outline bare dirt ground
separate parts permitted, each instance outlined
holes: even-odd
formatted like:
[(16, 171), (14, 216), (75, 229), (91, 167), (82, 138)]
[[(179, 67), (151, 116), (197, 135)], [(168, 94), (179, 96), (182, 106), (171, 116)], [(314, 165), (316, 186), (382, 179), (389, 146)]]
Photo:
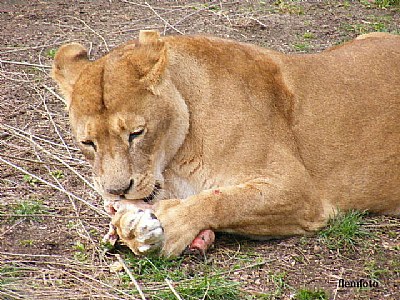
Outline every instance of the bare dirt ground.
[[(123, 247), (106, 254), (99, 244), (107, 229), (108, 219), (102, 210), (101, 200), (91, 187), (89, 168), (82, 156), (76, 149), (70, 135), (66, 113), (48, 74), (55, 48), (66, 42), (77, 41), (88, 47), (92, 58), (97, 58), (115, 46), (136, 37), (140, 29), (157, 29), (164, 34), (210, 34), (256, 44), (285, 52), (315, 52), (350, 39), (361, 33), (376, 31), (400, 32), (400, 12), (398, 6), (382, 8), (369, 1), (127, 1), (120, 0), (82, 1), (23, 1), (1, 0), (0, 5), (0, 284), (0, 299), (141, 299), (125, 272), (111, 272), (109, 266), (117, 260), (116, 253), (120, 253), (137, 279), (147, 299), (175, 299), (171, 289), (162, 276), (158, 279), (146, 277), (138, 266), (143, 266), (143, 261), (132, 259)], [(206, 261), (186, 256), (166, 271), (178, 291), (193, 278), (202, 279), (207, 283), (199, 296), (181, 297), (188, 299), (329, 299), (400, 299), (400, 222), (398, 218), (367, 216), (363, 226), (372, 233), (363, 242), (346, 249), (330, 250), (319, 237), (298, 237), (276, 241), (256, 242), (225, 235), (217, 236), (215, 248), (208, 253)], [(240, 294), (212, 294), (216, 287), (208, 279), (217, 277), (235, 285)], [(378, 286), (367, 288), (340, 288), (338, 284), (340, 278), (347, 280), (373, 280)], [(310, 298), (299, 298), (298, 293), (300, 289), (323, 290), (326, 296)], [(174, 277), (177, 271), (188, 279)]]

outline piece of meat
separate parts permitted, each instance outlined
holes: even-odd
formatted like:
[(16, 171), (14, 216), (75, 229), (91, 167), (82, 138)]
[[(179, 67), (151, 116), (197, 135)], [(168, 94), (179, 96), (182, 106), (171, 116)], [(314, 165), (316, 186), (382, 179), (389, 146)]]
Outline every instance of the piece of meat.
[(213, 231), (209, 229), (205, 230), (201, 231), (192, 242), (189, 247), (190, 252), (191, 251), (196, 251), (200, 252), (200, 254), (204, 255), (207, 250), (211, 247), (215, 240), (215, 235)]
[(124, 209), (127, 210), (134, 210), (143, 209), (141, 210), (148, 209), (152, 209), (152, 205), (141, 200), (118, 200), (120, 201), (116, 201), (113, 205), (113, 207), (116, 212)]
[(117, 213), (115, 212), (125, 209), (125, 210), (142, 209), (152, 209), (152, 205), (142, 200), (105, 200), (104, 203), (104, 208), (107, 213), (112, 217)]

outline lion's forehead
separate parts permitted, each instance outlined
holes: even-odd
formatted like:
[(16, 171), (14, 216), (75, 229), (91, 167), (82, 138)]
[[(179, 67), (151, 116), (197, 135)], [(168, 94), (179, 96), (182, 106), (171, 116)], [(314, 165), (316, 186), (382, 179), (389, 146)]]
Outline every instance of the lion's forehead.
[(90, 136), (94, 137), (110, 135), (120, 135), (121, 133), (133, 131), (136, 128), (145, 126), (146, 122), (144, 117), (134, 113), (122, 112), (110, 112), (106, 110), (96, 114), (84, 114), (80, 111), (72, 112), (70, 113), (71, 123), (75, 125), (75, 131), (78, 136)]
[(74, 86), (72, 96), (72, 101), (71, 106), (75, 106), (75, 108), (88, 114), (100, 114), (107, 110), (114, 112), (119, 111), (123, 109), (127, 110), (129, 106), (137, 106), (144, 97), (146, 93), (138, 84), (131, 75), (132, 66), (127, 63), (125, 59), (122, 59), (120, 55), (110, 54), (88, 65), (81, 74)]

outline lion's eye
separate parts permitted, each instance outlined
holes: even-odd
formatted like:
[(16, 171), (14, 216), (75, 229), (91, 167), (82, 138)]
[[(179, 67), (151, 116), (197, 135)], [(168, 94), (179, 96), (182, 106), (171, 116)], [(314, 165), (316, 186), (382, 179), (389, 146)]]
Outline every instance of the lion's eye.
[(133, 132), (129, 134), (129, 143), (131, 143), (134, 139), (138, 137), (144, 133), (144, 129), (142, 128), (137, 130), (136, 130)]
[(97, 148), (94, 142), (89, 140), (87, 140), (85, 141), (80, 142), (85, 146), (88, 147), (92, 147), (96, 152)]

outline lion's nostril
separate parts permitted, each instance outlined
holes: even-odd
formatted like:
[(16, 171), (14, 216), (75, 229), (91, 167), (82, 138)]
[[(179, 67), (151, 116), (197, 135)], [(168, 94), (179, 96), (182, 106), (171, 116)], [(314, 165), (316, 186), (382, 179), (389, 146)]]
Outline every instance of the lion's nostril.
[(108, 193), (115, 195), (124, 195), (128, 193), (132, 186), (133, 186), (134, 182), (133, 180), (130, 180), (129, 185), (125, 187), (119, 188), (111, 188), (107, 189)]

